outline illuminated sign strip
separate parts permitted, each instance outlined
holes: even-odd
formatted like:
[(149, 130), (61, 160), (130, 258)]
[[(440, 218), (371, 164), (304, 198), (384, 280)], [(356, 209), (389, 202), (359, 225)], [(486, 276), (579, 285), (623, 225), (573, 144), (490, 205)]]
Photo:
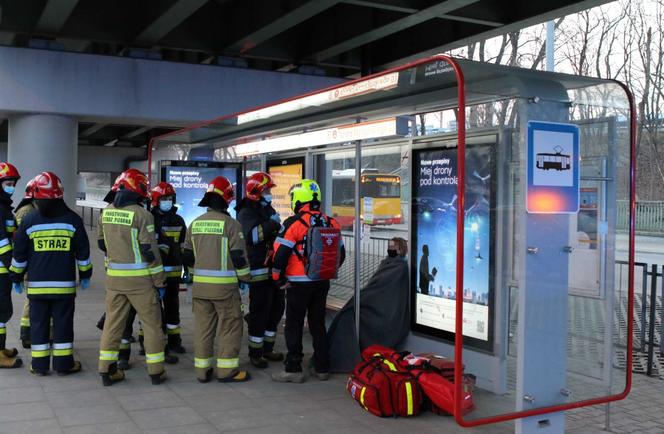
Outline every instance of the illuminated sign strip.
[(393, 136), (406, 134), (400, 126), (405, 122), (398, 122), (397, 117), (380, 120), (332, 128), (299, 134), (268, 139), (241, 144), (234, 147), (237, 156), (245, 156), (263, 153), (283, 151), (322, 145), (374, 138)]
[(397, 86), (399, 73), (395, 72), (377, 77), (327, 91), (307, 96), (242, 114), (237, 116), (237, 124), (239, 125), (250, 122), (310, 107), (314, 107), (349, 98), (381, 90), (387, 90)]

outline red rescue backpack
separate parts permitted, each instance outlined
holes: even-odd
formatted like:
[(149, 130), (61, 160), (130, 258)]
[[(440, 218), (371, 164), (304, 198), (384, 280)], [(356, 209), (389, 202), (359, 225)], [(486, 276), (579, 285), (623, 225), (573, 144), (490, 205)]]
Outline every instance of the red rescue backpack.
[(422, 404), (422, 397), (420, 389), (416, 381), (409, 372), (402, 370), (398, 364), (394, 364), (390, 359), (383, 357), (380, 353), (366, 358), (356, 366), (348, 379), (346, 388), (349, 394), (367, 411), (379, 417), (398, 416), (408, 417), (419, 414)]
[(329, 217), (322, 214), (306, 213), (310, 216), (309, 223), (301, 216), (297, 217), (308, 228), (306, 236), (302, 243), (304, 247), (303, 259), (307, 276), (313, 280), (328, 280), (337, 278), (341, 254), (340, 251), (342, 243), (341, 230), (332, 226)]
[[(379, 361), (390, 370), (394, 369), (408, 374), (415, 380), (421, 392), (427, 399), (426, 406), (433, 412), (437, 414), (453, 414), (454, 398), (454, 361), (430, 353), (418, 355), (414, 355), (409, 352), (398, 352), (392, 349), (378, 345), (372, 345), (363, 350), (361, 355), (363, 360), (374, 360)], [(462, 377), (464, 383), (463, 388), (462, 414), (466, 414), (474, 409), (473, 393), (475, 381), (474, 376), (465, 374)]]

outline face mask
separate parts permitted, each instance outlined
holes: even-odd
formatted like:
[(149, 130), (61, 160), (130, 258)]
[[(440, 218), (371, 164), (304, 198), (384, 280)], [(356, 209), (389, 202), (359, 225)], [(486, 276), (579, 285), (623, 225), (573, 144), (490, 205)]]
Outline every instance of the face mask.
[(264, 202), (268, 203), (268, 204), (272, 202), (272, 195), (270, 194), (266, 194), (261, 197), (263, 198)]
[(4, 192), (9, 195), (12, 196), (15, 191), (15, 187), (13, 186), (2, 186)]
[(393, 249), (388, 249), (387, 252), (388, 256), (392, 258), (393, 258), (397, 256), (397, 251)]
[(164, 200), (159, 202), (159, 209), (163, 212), (167, 212), (171, 210), (173, 206), (173, 201), (171, 200)]

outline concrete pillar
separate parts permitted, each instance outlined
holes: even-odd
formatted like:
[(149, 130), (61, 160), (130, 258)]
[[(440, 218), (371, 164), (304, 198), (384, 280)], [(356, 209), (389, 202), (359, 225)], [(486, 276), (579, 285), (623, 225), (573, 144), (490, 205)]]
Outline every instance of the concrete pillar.
[(9, 118), (8, 149), (7, 160), (16, 166), (22, 177), (18, 184), (14, 198), (15, 205), (22, 197), (27, 181), (39, 173), (45, 171), (51, 171), (58, 175), (62, 181), (65, 191), (65, 200), (70, 207), (74, 209), (76, 197), (78, 158), (77, 145), (77, 121), (73, 118), (61, 115), (39, 114), (27, 114), (23, 115), (14, 115)]

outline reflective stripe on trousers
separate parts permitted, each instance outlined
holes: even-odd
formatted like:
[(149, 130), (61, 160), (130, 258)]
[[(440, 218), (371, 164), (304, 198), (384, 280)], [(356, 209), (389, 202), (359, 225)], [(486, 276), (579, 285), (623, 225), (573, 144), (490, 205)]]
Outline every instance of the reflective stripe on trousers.
[(118, 361), (119, 351), (108, 351), (100, 350), (100, 360), (105, 361)]
[(196, 368), (200, 368), (204, 369), (212, 367), (213, 359), (212, 357), (210, 358), (194, 358), (195, 369)]
[(159, 363), (164, 362), (165, 358), (165, 356), (164, 352), (160, 352), (158, 353), (146, 353), (145, 358), (146, 356), (146, 362), (149, 363)]
[(227, 359), (219, 358), (217, 360), (217, 367), (219, 368), (223, 368), (228, 369), (237, 368), (239, 365), (239, 358), (231, 358)]

